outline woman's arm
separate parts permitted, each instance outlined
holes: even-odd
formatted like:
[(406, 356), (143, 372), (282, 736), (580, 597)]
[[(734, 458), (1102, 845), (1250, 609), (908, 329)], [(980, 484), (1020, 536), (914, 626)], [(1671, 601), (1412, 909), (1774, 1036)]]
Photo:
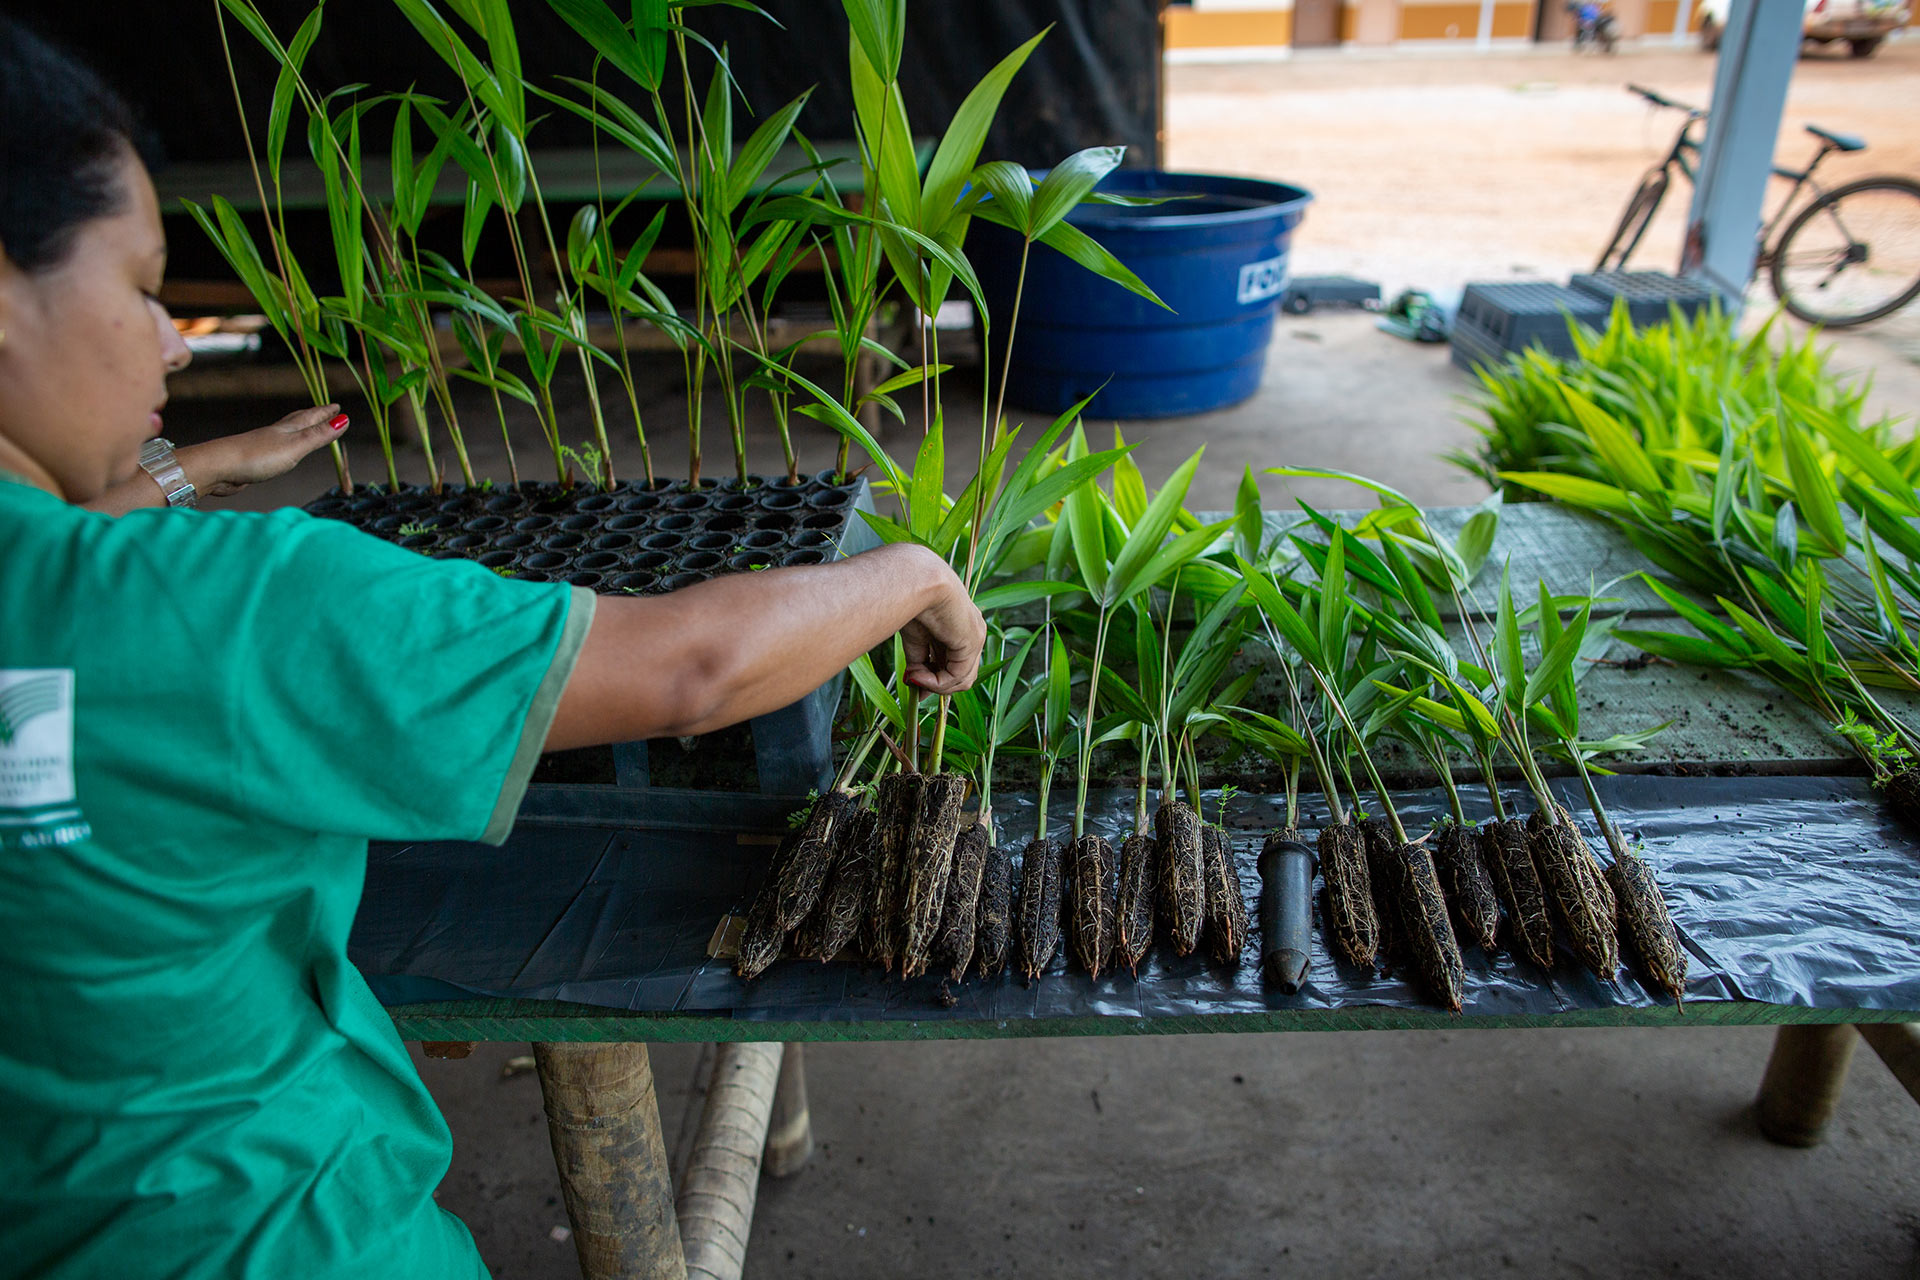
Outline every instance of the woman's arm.
[(985, 636), (985, 622), (948, 564), (927, 548), (897, 543), (832, 564), (731, 575), (659, 598), (603, 597), (546, 739), (549, 750), (659, 737), (692, 735), (731, 725), (794, 702), (838, 673), (861, 654), (901, 632), (906, 645), (908, 680), (923, 691), (952, 694), (973, 684)]
[[(335, 404), (296, 411), (265, 428), (177, 449), (176, 459), (200, 497), (229, 497), (249, 485), (279, 477), (323, 445), (342, 436), (348, 421)], [(165, 498), (158, 484), (143, 471), (84, 504), (87, 509), (117, 516), (136, 509), (161, 506)]]

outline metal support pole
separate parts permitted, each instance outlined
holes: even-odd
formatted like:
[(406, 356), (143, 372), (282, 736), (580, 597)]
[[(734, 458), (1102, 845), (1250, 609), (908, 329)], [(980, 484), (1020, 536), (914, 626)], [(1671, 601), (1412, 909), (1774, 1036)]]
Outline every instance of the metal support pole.
[(654, 1083), (646, 1046), (638, 1043), (537, 1043), (533, 1046), (551, 1137), (583, 1280), (685, 1280), (686, 1274)]
[(1806, 1147), (1818, 1145), (1837, 1106), (1858, 1037), (1847, 1023), (1824, 1025), (1786, 1025), (1779, 1029), (1757, 1100), (1757, 1116), (1760, 1129), (1768, 1139), (1782, 1145)]
[(815, 1149), (811, 1129), (802, 1044), (789, 1042), (785, 1048), (766, 1141), (762, 1168), (767, 1177), (785, 1178), (797, 1173), (805, 1166)]
[(1711, 104), (1680, 267), (1681, 273), (1715, 288), (1729, 311), (1737, 314), (1756, 263), (1757, 235), (1788, 89), (1802, 41), (1803, 0), (1742, 0), (1732, 5), (1721, 42)]

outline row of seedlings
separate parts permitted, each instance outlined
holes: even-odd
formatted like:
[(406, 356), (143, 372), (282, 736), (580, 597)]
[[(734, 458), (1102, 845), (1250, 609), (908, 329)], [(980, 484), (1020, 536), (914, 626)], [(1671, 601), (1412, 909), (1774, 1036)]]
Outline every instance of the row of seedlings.
[[(1262, 559), (1223, 573), (1221, 559), (1196, 560), (1221, 533), (1177, 512), (1197, 457), (1150, 503), (1127, 512), (1093, 484), (1069, 494), (1048, 549), (1062, 571), (1001, 598), (1028, 603), (1079, 594), (1091, 605), (1092, 658), (1078, 720), (1062, 622), (997, 638), (979, 693), (964, 696), (957, 729), (983, 800), (990, 796), (993, 754), (1032, 720), (1043, 804), (1037, 829), (1020, 858), (1019, 893), (1012, 893), (1012, 856), (992, 840), (990, 800), (972, 824), (950, 817), (948, 791), (930, 804), (912, 769), (890, 776), (891, 752), (879, 764), (873, 853), (838, 856), (826, 871), (855, 880), (873, 862), (860, 929), (867, 957), (911, 975), (925, 970), (928, 953), (956, 979), (966, 973), (972, 921), (1013, 921), (1011, 951), (1023, 975), (1044, 973), (1062, 940), (1087, 972), (1139, 965), (1156, 925), (1179, 956), (1208, 944), (1214, 960), (1236, 963), (1248, 929), (1231, 842), (1177, 794), (1183, 776), (1198, 801), (1196, 736), (1217, 725), (1272, 756), (1288, 777), (1288, 838), (1297, 826), (1299, 774), (1310, 763), (1335, 820), (1319, 834), (1330, 942), (1348, 964), (1403, 963), (1437, 1002), (1458, 1009), (1464, 980), (1461, 946), (1495, 946), (1504, 905), (1510, 949), (1544, 968), (1554, 965), (1556, 928), (1574, 956), (1602, 977), (1613, 974), (1622, 935), (1645, 976), (1678, 998), (1685, 964), (1656, 885), (1605, 814), (1586, 774), (1593, 756), (1634, 746), (1645, 738), (1580, 741), (1574, 671), (1608, 636), (1583, 600), (1570, 622), (1550, 595), (1532, 613), (1542, 658), (1528, 669), (1508, 588), (1495, 624), (1498, 662), (1465, 663), (1451, 652), (1428, 579), (1409, 547), (1458, 591), (1469, 576), (1462, 555), (1427, 532), (1378, 539), (1381, 551), (1317, 513), (1308, 513), (1320, 538), (1294, 533), (1284, 574), (1273, 546), (1234, 539)], [(1383, 732), (1406, 738), (1436, 769), (1448, 792), (1450, 816), (1425, 838), (1409, 839), (1372, 757)], [(1083, 826), (1094, 749), (1132, 737), (1141, 744), (1135, 830), (1118, 852)], [(1286, 661), (1290, 719), (1235, 705), (1244, 684), (1209, 702), (1249, 616), (1260, 618)], [(1529, 730), (1576, 767), (1613, 859), (1604, 870), (1545, 783)], [(1218, 592), (1177, 649), (1169, 603), (1165, 630), (1156, 630), (1153, 591), (1188, 565)], [(1077, 756), (1076, 830), (1069, 842), (1047, 832), (1044, 804), (1059, 763)], [(1493, 820), (1470, 827), (1448, 756), (1474, 760), (1489, 783)], [(1493, 770), (1502, 751), (1513, 759), (1537, 804), (1531, 820), (1509, 819)], [(1135, 674), (1131, 684), (1107, 670), (1107, 651), (1119, 616), (1132, 620)], [(915, 725), (868, 669), (863, 680), (887, 722), (911, 741)], [(919, 805), (954, 842), (943, 858), (897, 814)], [(1348, 817), (1356, 757), (1381, 811), (1364, 822)], [(1147, 836), (1148, 763), (1158, 744), (1163, 797)], [(793, 950), (825, 959), (834, 954), (809, 929), (796, 935)], [(755, 950), (741, 972), (756, 972), (778, 952), (778, 939)], [(982, 936), (982, 972), (998, 973), (1004, 954)], [(1478, 568), (1496, 516), (1490, 510), (1475, 532)], [(1035, 647), (1044, 655), (1038, 677), (1022, 683)], [(1121, 710), (1099, 718), (1103, 686)], [(845, 940), (845, 923), (824, 941)], [(1311, 585), (1292, 573), (1311, 567)]]

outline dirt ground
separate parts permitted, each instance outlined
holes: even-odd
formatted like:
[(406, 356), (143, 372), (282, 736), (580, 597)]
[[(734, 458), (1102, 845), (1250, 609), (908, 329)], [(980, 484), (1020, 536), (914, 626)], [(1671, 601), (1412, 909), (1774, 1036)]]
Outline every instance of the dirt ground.
[[(1754, 1134), (1749, 1106), (1771, 1035), (1763, 1029), (1255, 1036), (808, 1047), (818, 1158), (795, 1180), (763, 1185), (746, 1271), (750, 1277), (1313, 1276), (1906, 1277), (1920, 1276), (1920, 1114), (1871, 1053), (1861, 1053), (1830, 1143), (1809, 1153), (1771, 1147)], [(1642, 166), (1659, 157), (1674, 127), (1618, 87), (1631, 79), (1704, 104), (1714, 63), (1698, 53), (1660, 51), (1591, 59), (1535, 54), (1302, 58), (1282, 65), (1174, 67), (1168, 90), (1171, 165), (1267, 175), (1305, 184), (1319, 197), (1297, 241), (1295, 268), (1442, 290), (1517, 274), (1559, 277), (1588, 265)], [(1479, 491), (1437, 456), (1467, 438), (1455, 399), (1469, 388), (1440, 351), (1383, 338), (1364, 315), (1327, 313), (1282, 322), (1260, 396), (1227, 413), (1128, 428), (1151, 480), (1206, 440), (1212, 486), (1194, 500), (1223, 506), (1242, 467), (1295, 459), (1379, 474), (1427, 502), (1472, 501)], [(455, 1160), (440, 1199), (470, 1223), (499, 1278), (576, 1275), (533, 1077), (500, 1070), (523, 1046), (484, 1046), (471, 1060), (422, 1064), (455, 1133)], [(1803, 154), (1802, 120), (1864, 133), (1873, 148), (1832, 171), (1920, 171), (1920, 39), (1863, 63), (1809, 56), (1797, 71), (1782, 150)], [(1883, 404), (1920, 406), (1920, 316), (1904, 315), (1839, 343), (1856, 367), (1879, 370)], [(654, 1058), (671, 1143), (695, 1094), (697, 1051), (665, 1045)], [(1670, 224), (1647, 259), (1658, 266), (1674, 252)]]
[[(1592, 265), (1643, 170), (1663, 157), (1681, 121), (1678, 113), (1658, 110), (1624, 88), (1631, 81), (1704, 109), (1710, 101), (1715, 59), (1690, 48), (1610, 57), (1555, 54), (1360, 59), (1347, 56), (1305, 56), (1283, 63), (1168, 68), (1167, 145), (1169, 167), (1272, 177), (1305, 186), (1317, 197), (1296, 243), (1294, 270), (1304, 274), (1352, 273), (1391, 285), (1456, 290), (1464, 281), (1513, 274), (1559, 278)], [(1891, 44), (1870, 60), (1809, 53), (1794, 75), (1777, 152), (1783, 163), (1802, 164), (1814, 148), (1806, 123), (1858, 134), (1870, 142), (1867, 151), (1826, 159), (1817, 176), (1830, 184), (1873, 173), (1920, 174), (1920, 39)], [(1643, 266), (1671, 269), (1678, 256), (1685, 201), (1671, 196), (1641, 252)]]

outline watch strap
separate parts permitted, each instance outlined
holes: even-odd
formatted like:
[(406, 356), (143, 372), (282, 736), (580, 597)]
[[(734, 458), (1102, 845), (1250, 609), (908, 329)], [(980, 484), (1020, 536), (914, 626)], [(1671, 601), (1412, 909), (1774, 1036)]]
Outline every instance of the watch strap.
[(150, 439), (143, 447), (140, 456), (140, 464), (159, 486), (169, 507), (194, 507), (199, 497), (196, 488), (186, 477), (170, 441), (163, 438)]

